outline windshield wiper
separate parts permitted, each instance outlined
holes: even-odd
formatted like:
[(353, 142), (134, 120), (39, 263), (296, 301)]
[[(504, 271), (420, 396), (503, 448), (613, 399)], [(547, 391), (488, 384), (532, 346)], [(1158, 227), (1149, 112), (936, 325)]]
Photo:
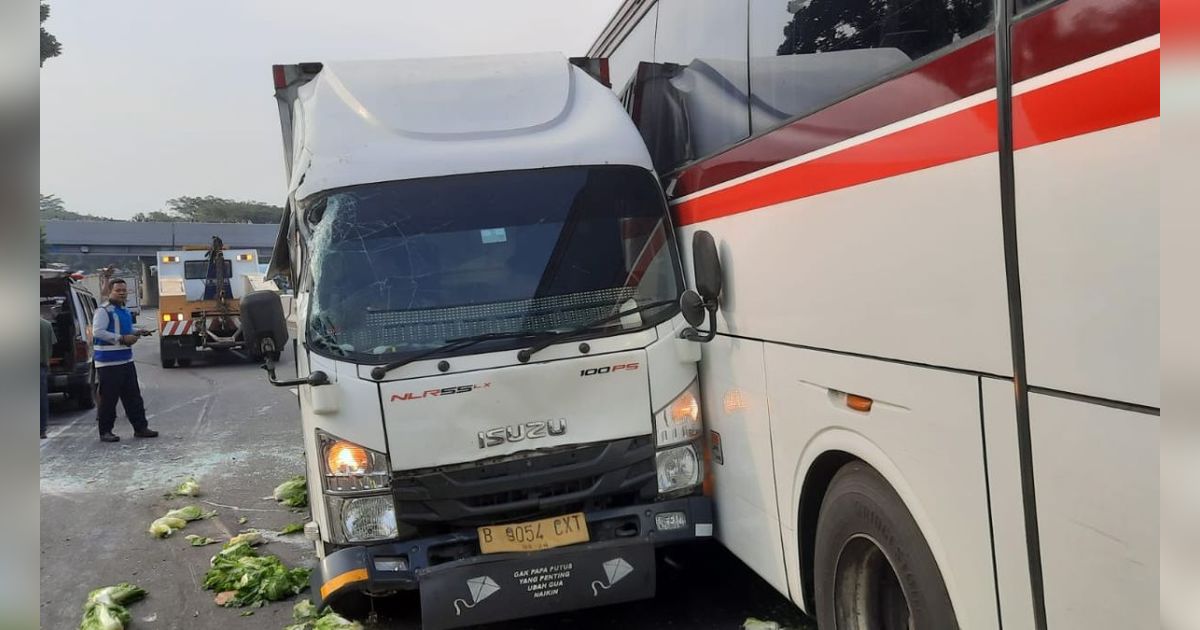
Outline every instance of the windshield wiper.
[(465, 348), (480, 342), (497, 339), (506, 339), (532, 337), (537, 334), (526, 331), (516, 332), (487, 333), (449, 340), (445, 344), (407, 357), (372, 369), (371, 375), (376, 381), (381, 380), (392, 370), (428, 357)]
[(651, 302), (603, 316), (580, 326), (567, 330), (547, 333), (533, 345), (520, 351), (517, 356), (518, 360), (523, 363), (528, 362), (533, 355), (555, 343), (586, 332), (595, 327), (629, 315), (636, 314), (648, 310), (677, 303), (675, 300), (662, 300)]

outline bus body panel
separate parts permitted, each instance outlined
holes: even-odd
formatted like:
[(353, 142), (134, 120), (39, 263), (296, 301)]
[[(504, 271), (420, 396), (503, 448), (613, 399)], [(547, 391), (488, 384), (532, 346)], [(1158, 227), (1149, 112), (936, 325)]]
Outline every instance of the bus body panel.
[(780, 519), (777, 507), (775, 476), (772, 467), (772, 427), (767, 401), (766, 378), (764, 367), (764, 343), (757, 341), (719, 336), (705, 346), (701, 363), (701, 379), (704, 385), (704, 413), (711, 431), (710, 442), (713, 453), (714, 499), (726, 507), (717, 512), (717, 536), (725, 546), (781, 593), (788, 595), (788, 584), (780, 531)]
[[(1154, 461), (1158, 411), (1158, 0), (1014, 0), (1012, 17), (993, 15), (977, 33), (943, 39), (927, 59), (897, 66), (895, 73), (848, 81), (856, 88), (804, 109), (770, 97), (807, 97), (830, 82), (802, 91), (800, 51), (822, 50), (822, 62), (899, 45), (925, 31), (841, 41), (843, 24), (788, 17), (829, 1), (745, 0), (750, 25), (730, 19), (726, 31), (707, 32), (725, 11), (697, 1), (682, 15), (678, 3), (626, 0), (590, 51), (620, 61), (615, 88), (655, 154), (677, 157), (664, 179), (684, 242), (699, 229), (714, 234), (726, 273), (718, 339), (706, 348), (700, 384), (712, 393), (706, 404), (725, 457), (756, 452), (763, 442), (773, 445), (773, 482), (760, 470), (714, 466), (720, 522), (740, 534), (752, 528), (728, 510), (762, 514), (757, 532), (769, 536), (771, 507), (755, 503), (764, 484), (777, 484), (783, 559), (767, 558), (774, 541), (753, 547), (731, 531), (719, 533), (727, 547), (774, 584), (782, 563), (793, 601), (804, 607), (813, 585), (803, 583), (796, 508), (807, 468), (823, 451), (845, 449), (882, 472), (910, 508), (939, 563), (962, 627), (1033, 628), (1045, 609), (1049, 627), (1134, 627), (1153, 619)], [(830, 407), (832, 387), (908, 407), (901, 422), (851, 422)], [(714, 152), (692, 150), (722, 119), (741, 97), (754, 135)], [(708, 57), (747, 41), (747, 55), (723, 60), (724, 85), (696, 82), (693, 91), (669, 85), (716, 67)], [(745, 389), (738, 422), (721, 407), (722, 389)], [(921, 14), (953, 3), (902, 3), (924, 27), (942, 23)], [(765, 376), (769, 434), (759, 434), (757, 382)], [(997, 0), (958, 8), (985, 8), (1010, 10)], [(826, 40), (798, 45), (805, 32), (823, 34)], [(1002, 179), (1008, 156), (1011, 150), (1014, 180)], [(996, 23), (1010, 30), (1007, 42), (993, 36)], [(677, 31), (709, 33), (691, 44)], [(771, 105), (783, 115), (760, 116)], [(827, 17), (846, 7), (825, 6)]]
[(1159, 566), (1158, 538), (1159, 418), (1154, 415), (1032, 393), (1030, 403), (1038, 517), (1048, 625), (1052, 628), (1130, 628), (1151, 626), (1157, 617)]
[[(1158, 193), (1159, 120), (1153, 118), (1021, 149), (1014, 153), (1018, 242), (1029, 384), (1040, 387), (1149, 406), (1159, 406), (1158, 306), (1159, 302)], [(1042, 111), (1017, 106), (1013, 114), (1034, 128), (1055, 126)], [(1082, 62), (1084, 69), (1098, 66), (1100, 71), (1114, 71), (1127, 61), (1089, 60)], [(1051, 86), (1067, 90), (1070, 84), (1087, 78), (1076, 75)]]
[(798, 199), (684, 227), (684, 243), (696, 228), (708, 230), (717, 239), (727, 277), (731, 278), (719, 314), (722, 332), (761, 339), (996, 374), (1011, 374), (996, 156), (991, 154), (806, 198)]
[(1024, 501), (1021, 478), (1013, 381), (996, 378), (980, 378), (989, 497), (1000, 622), (1004, 630), (1031, 630), (1036, 627), (1033, 611), (1025, 521)]
[[(962, 628), (997, 628), (977, 378), (964, 374), (770, 344), (766, 348), (766, 370), (779, 505), (785, 527), (784, 544), (796, 544), (801, 534), (797, 520), (804, 480), (813, 462), (825, 452), (844, 451), (878, 470), (902, 498), (922, 532), (940, 569)], [(869, 413), (855, 411), (845, 406), (845, 393), (868, 397), (874, 401)], [(788, 567), (797, 586), (803, 582), (797, 570)], [(788, 560), (801, 556), (794, 548)], [(793, 598), (803, 592), (793, 586)]]

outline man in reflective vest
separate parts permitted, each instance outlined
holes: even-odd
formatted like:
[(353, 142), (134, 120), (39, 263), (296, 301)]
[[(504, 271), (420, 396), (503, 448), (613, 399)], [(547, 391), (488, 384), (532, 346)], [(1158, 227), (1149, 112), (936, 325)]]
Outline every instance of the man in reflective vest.
[(120, 438), (112, 433), (116, 417), (116, 404), (120, 400), (136, 437), (150, 438), (157, 437), (159, 432), (149, 429), (132, 354), (132, 347), (141, 336), (153, 334), (149, 331), (134, 329), (132, 316), (124, 307), (127, 295), (127, 287), (125, 281), (118, 278), (111, 281), (108, 303), (95, 311), (93, 322), (94, 360), (97, 370), (99, 387), (98, 418), (100, 440), (106, 442), (117, 442)]

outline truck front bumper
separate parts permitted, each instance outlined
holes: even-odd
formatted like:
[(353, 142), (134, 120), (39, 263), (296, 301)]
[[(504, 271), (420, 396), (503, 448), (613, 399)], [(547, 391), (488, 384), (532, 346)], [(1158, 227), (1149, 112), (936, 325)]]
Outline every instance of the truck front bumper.
[[(422, 606), (422, 627), (431, 630), (460, 627), (654, 597), (655, 589), (655, 547), (712, 537), (713, 517), (711, 499), (700, 496), (682, 498), (585, 513), (592, 542), (538, 551), (480, 555), (477, 532), (472, 530), (407, 541), (345, 548), (326, 556), (310, 577), (314, 601), (319, 609), (353, 593), (383, 594), (420, 588)], [(659, 530), (655, 515), (682, 512), (682, 524), (676, 514), (673, 529)], [(460, 559), (440, 562), (447, 549), (468, 550)]]

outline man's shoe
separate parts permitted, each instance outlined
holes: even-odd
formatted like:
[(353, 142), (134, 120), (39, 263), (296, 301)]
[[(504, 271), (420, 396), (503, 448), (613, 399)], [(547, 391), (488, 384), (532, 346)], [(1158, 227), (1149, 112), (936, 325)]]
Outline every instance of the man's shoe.
[(157, 431), (149, 429), (144, 429), (140, 430), (134, 430), (134, 436), (140, 438), (152, 438), (160, 436)]
[(105, 434), (101, 434), (99, 439), (103, 442), (117, 442), (121, 439), (117, 435), (110, 433)]
[(47, 434), (45, 431), (41, 431), (40, 436), (41, 439), (47, 439)]

